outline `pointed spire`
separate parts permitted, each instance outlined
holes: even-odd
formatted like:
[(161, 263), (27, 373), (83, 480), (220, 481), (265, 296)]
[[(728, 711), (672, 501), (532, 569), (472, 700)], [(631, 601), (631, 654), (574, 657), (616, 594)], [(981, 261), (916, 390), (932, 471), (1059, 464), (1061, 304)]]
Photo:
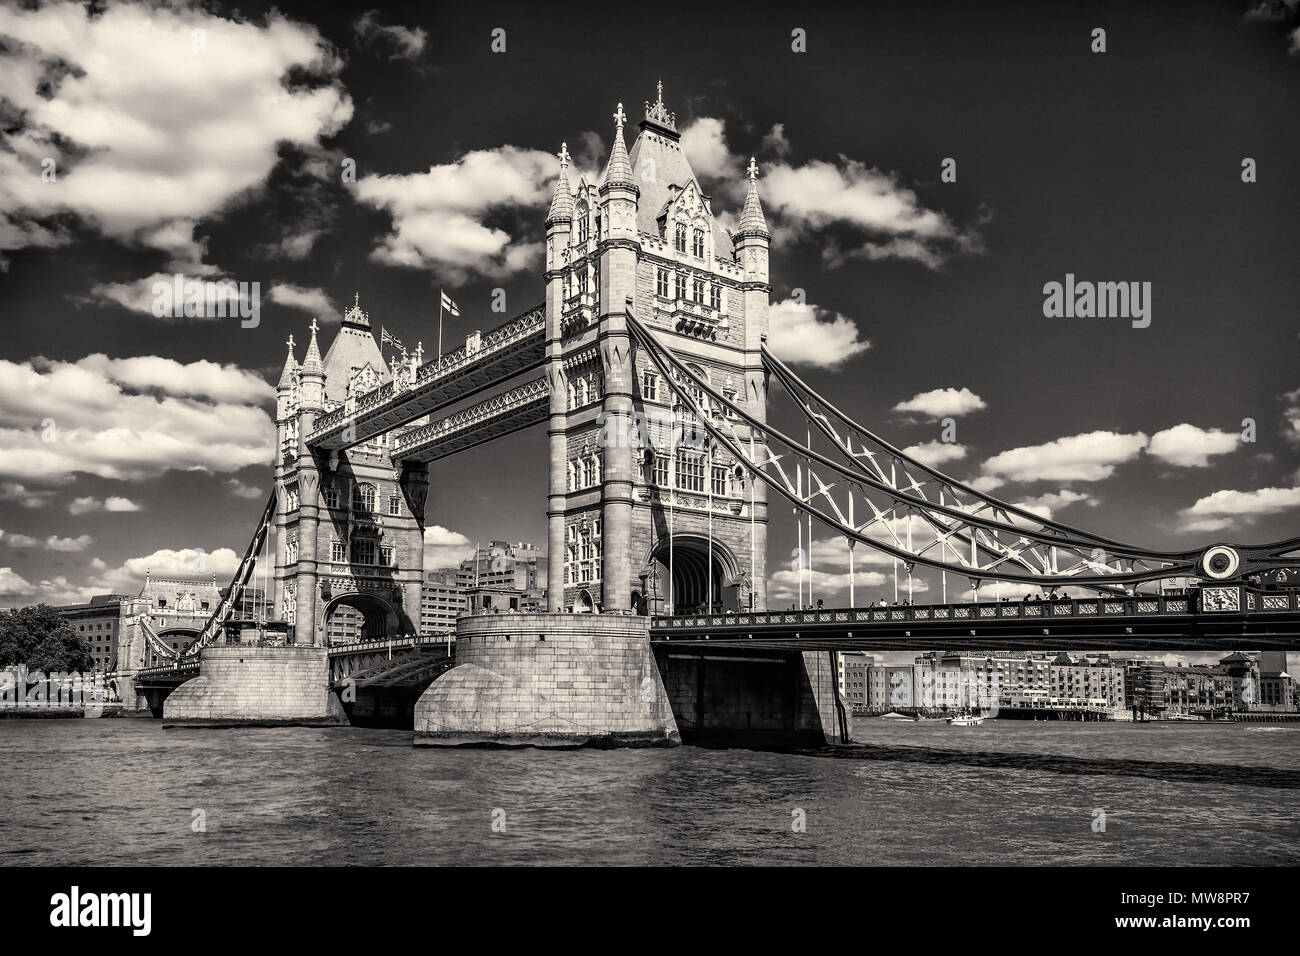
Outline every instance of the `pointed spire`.
[(663, 100), (663, 85), (661, 79), (657, 84), (657, 98), (655, 104), (645, 101), (645, 120), (642, 124), (643, 128), (647, 122), (674, 132), (676, 131), (675, 118), (675, 113), (669, 112)]
[(602, 188), (614, 185), (635, 185), (623, 135), (623, 126), (626, 120), (621, 101), (613, 117), (616, 125), (613, 145), (602, 183)]
[(278, 385), (278, 389), (284, 389), (291, 388), (293, 383), (293, 377), (298, 367), (295, 359), (294, 350), (295, 342), (291, 334), (287, 342), (288, 352), (285, 364)]
[(758, 172), (755, 160), (751, 157), (748, 169), (749, 185), (739, 223), (739, 234), (760, 234), (770, 239), (770, 234), (759, 199), (757, 189), (757, 178)]
[(560, 170), (555, 189), (553, 200), (546, 221), (547, 225), (560, 222), (571, 222), (574, 206), (573, 199), (567, 177), (567, 169), (569, 162), (569, 156), (566, 143), (562, 143), (561, 149), (558, 155), (560, 160)]
[(314, 317), (310, 325), (311, 337), (304, 361), (301, 367), (302, 374), (324, 377), (324, 369), (317, 338), (318, 323)]

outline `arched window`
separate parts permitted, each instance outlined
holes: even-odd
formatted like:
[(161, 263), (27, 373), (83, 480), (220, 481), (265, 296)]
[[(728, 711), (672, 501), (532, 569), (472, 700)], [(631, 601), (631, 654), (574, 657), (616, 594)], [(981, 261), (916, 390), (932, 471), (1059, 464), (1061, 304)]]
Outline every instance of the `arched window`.
[(697, 228), (693, 230), (693, 253), (696, 258), (704, 258), (705, 250), (704, 233), (702, 229)]
[(352, 504), (353, 512), (371, 513), (375, 510), (376, 498), (375, 486), (367, 483), (358, 483), (353, 487)]
[(577, 489), (577, 471), (576, 464), (573, 460), (569, 460), (567, 464), (567, 490), (572, 491)]
[(589, 235), (589, 227), (588, 208), (585, 202), (580, 202), (575, 211), (575, 216), (577, 220), (577, 238), (579, 243), (584, 243), (588, 241)]
[(593, 475), (593, 484), (599, 484), (602, 479), (602, 474), (601, 470), (602, 466), (600, 454), (597, 452), (592, 454), (591, 458)]
[(685, 223), (676, 223), (675, 236), (675, 247), (677, 251), (686, 252), (686, 246), (687, 228)]

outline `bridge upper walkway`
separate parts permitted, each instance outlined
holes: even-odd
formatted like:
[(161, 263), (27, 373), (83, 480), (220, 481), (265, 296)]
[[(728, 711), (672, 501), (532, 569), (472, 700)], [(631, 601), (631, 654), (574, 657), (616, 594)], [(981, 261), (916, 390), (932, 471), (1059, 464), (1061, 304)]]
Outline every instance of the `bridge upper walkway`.
[(545, 361), (545, 310), (544, 302), (437, 360), (420, 366), (411, 385), (401, 391), (393, 381), (359, 396), (317, 418), (307, 442), (314, 447), (325, 449), (340, 449), (365, 442), (476, 393), (489, 389), (515, 376), (540, 367)]

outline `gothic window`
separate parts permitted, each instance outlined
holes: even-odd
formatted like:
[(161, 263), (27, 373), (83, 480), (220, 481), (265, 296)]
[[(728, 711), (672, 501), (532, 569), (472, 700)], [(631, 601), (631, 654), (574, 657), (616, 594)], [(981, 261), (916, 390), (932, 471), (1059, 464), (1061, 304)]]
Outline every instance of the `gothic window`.
[(595, 538), (593, 542), (593, 554), (591, 580), (600, 581), (602, 576), (602, 556), (603, 552), (602, 543), (599, 538)]
[(589, 229), (588, 208), (585, 203), (580, 203), (576, 211), (576, 215), (578, 228), (577, 233), (577, 239), (580, 244), (588, 241), (589, 235)]
[(588, 384), (586, 378), (584, 377), (578, 379), (576, 392), (577, 396), (577, 404), (580, 408), (588, 403)]
[(650, 400), (657, 400), (657, 389), (658, 379), (656, 373), (649, 371), (644, 371), (642, 378), (642, 398)]
[(599, 453), (593, 453), (591, 457), (593, 476), (593, 484), (598, 484), (602, 481), (601, 464), (601, 458)]
[(654, 484), (659, 487), (668, 487), (669, 483), (669, 460), (667, 456), (655, 454), (654, 458), (653, 475)]
[(401, 498), (397, 495), (390, 495), (388, 501), (388, 514), (392, 516), (401, 516)]
[(696, 492), (704, 492), (704, 461), (702, 456), (697, 452), (687, 449), (677, 451), (676, 472), (677, 487), (682, 490)]
[(286, 563), (291, 564), (296, 562), (298, 558), (298, 538), (296, 534), (286, 535), (285, 552)]
[(693, 285), (694, 301), (701, 304), (705, 301), (704, 289), (705, 283), (700, 279), (695, 279)]
[(667, 298), (669, 294), (669, 274), (667, 269), (657, 269), (656, 294), (662, 298)]
[(594, 456), (583, 459), (582, 465), (583, 487), (590, 487), (596, 483)]
[(716, 496), (725, 496), (727, 493), (727, 470), (724, 466), (715, 466), (712, 466), (712, 494)]
[(712, 309), (721, 311), (721, 287), (714, 283), (710, 288), (710, 304)]
[(342, 563), (346, 563), (347, 558), (345, 545), (343, 541), (334, 537), (331, 541), (331, 561), (337, 564)]
[(675, 237), (675, 247), (677, 251), (686, 252), (686, 242), (687, 228), (685, 224), (680, 222), (676, 224)]
[(394, 567), (394, 549), (392, 545), (383, 545), (381, 548), (381, 562), (384, 567)]
[(331, 509), (339, 507), (339, 491), (336, 485), (332, 483), (328, 483), (323, 486), (323, 496), (326, 507)]
[(593, 555), (592, 546), (592, 538), (589, 532), (584, 532), (582, 536), (581, 545), (581, 560), (584, 562), (590, 561)]
[(679, 300), (685, 300), (687, 297), (687, 277), (683, 274), (679, 273), (676, 277), (676, 298)]
[(734, 389), (724, 389), (722, 393), (726, 404), (724, 411), (727, 418), (734, 420), (738, 417), (733, 407), (736, 402), (736, 393)]
[(352, 540), (352, 563), (359, 565), (374, 565), (376, 561), (376, 547), (373, 539), (354, 536)]
[(568, 388), (568, 408), (571, 410), (577, 407), (575, 383), (570, 379), (567, 384)]
[(703, 230), (697, 228), (693, 230), (693, 255), (697, 258), (704, 258), (705, 251), (704, 236)]
[(371, 513), (375, 510), (376, 496), (375, 486), (367, 483), (359, 483), (353, 487), (352, 502), (352, 508), (353, 512)]
[(571, 460), (567, 464), (567, 490), (572, 491), (576, 490), (576, 463)]

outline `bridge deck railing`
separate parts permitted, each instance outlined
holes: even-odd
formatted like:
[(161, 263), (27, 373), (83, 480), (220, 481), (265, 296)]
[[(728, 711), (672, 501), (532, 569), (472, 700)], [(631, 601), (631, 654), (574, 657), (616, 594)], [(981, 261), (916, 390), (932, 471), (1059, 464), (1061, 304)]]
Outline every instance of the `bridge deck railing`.
[[(1198, 595), (1193, 591), (1185, 594), (1141, 595), (1126, 597), (1103, 596), (1035, 601), (978, 602), (959, 604), (784, 610), (760, 612), (721, 612), (653, 617), (652, 626), (657, 630), (692, 629), (703, 627), (725, 627), (947, 621), (984, 621), (1000, 619), (1031, 620), (1101, 617), (1127, 617), (1189, 615), (1197, 612)], [(1221, 609), (1264, 613), (1300, 610), (1300, 591), (1265, 592), (1246, 587), (1229, 585), (1231, 589), (1244, 592), (1236, 607)]]

